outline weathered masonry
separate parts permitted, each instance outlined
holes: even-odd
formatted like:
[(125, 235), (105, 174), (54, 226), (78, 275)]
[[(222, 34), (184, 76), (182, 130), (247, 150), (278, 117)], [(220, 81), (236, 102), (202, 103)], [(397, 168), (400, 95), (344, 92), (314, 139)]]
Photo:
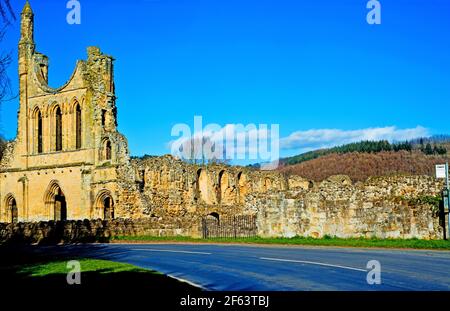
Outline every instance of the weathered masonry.
[(58, 88), (51, 88), (48, 84), (48, 57), (36, 51), (34, 39), (34, 16), (28, 1), (21, 14), (21, 36), (18, 47), (19, 53), (19, 65), (20, 105), (18, 113), (18, 128), (16, 140), (9, 144), (1, 163), (0, 186), (0, 197), (2, 206), (0, 220), (6, 222), (44, 220), (56, 220), (90, 218), (113, 218), (116, 200), (117, 184), (116, 167), (126, 160), (128, 155), (126, 140), (116, 129), (116, 113), (113, 72), (113, 57), (102, 54), (97, 47), (89, 47), (87, 60), (77, 62), (74, 72), (66, 84)]
[[(33, 236), (32, 240), (48, 239), (49, 229), (61, 228), (68, 241), (73, 231), (82, 239), (95, 237), (99, 231), (107, 237), (117, 233), (232, 237), (245, 236), (296, 236), (383, 237), (436, 239), (442, 237), (439, 206), (433, 203), (443, 187), (442, 182), (427, 176), (396, 176), (370, 179), (355, 184), (346, 176), (333, 176), (321, 182), (315, 182), (296, 176), (220, 164), (202, 165), (189, 164), (169, 155), (144, 159), (130, 159), (126, 139), (117, 130), (117, 116), (112, 57), (101, 53), (97, 47), (88, 47), (87, 60), (78, 61), (73, 74), (65, 85), (56, 89), (48, 86), (48, 58), (35, 50), (33, 13), (28, 1), (22, 12), (19, 58), (20, 99), (17, 138), (8, 144), (0, 164), (0, 222), (8, 223), (0, 226), (0, 236)], [(69, 220), (56, 223), (52, 220)]]

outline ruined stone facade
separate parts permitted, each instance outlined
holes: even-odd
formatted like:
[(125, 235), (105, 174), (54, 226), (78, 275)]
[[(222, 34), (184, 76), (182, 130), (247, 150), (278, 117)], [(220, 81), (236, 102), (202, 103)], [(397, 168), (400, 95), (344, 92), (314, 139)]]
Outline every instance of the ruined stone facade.
[(258, 215), (258, 232), (260, 236), (281, 237), (306, 236), (315, 237), (333, 236), (345, 238), (353, 237), (406, 238), (439, 239), (443, 237), (438, 199), (443, 188), (443, 182), (427, 176), (406, 176), (376, 177), (370, 178), (366, 181), (353, 184), (347, 176), (333, 176), (322, 182), (317, 183), (309, 190), (298, 188), (276, 193), (252, 196), (247, 202), (248, 208), (253, 207)]
[[(0, 222), (11, 223), (56, 220), (108, 219), (119, 218), (138, 220), (141, 234), (175, 234), (201, 236), (201, 219), (208, 217), (220, 218), (238, 215), (256, 215), (259, 236), (291, 237), (295, 235), (321, 237), (325, 235), (345, 237), (355, 236), (440, 238), (442, 234), (436, 207), (420, 198), (438, 196), (443, 184), (427, 176), (403, 176), (370, 179), (364, 183), (353, 184), (347, 176), (334, 176), (318, 184), (299, 177), (241, 167), (217, 164), (203, 165), (188, 164), (169, 155), (145, 159), (130, 159), (125, 137), (117, 131), (117, 116), (112, 57), (102, 54), (97, 47), (89, 47), (87, 60), (78, 62), (72, 76), (64, 86), (54, 89), (48, 86), (48, 58), (36, 51), (33, 36), (33, 13), (28, 3), (22, 12), (21, 35), (19, 46), (20, 106), (18, 114), (18, 130), (16, 139), (9, 144), (0, 165)], [(27, 231), (40, 232), (39, 225), (17, 225), (5, 226), (6, 233)]]
[(51, 88), (48, 84), (48, 57), (36, 51), (34, 39), (34, 15), (28, 1), (21, 14), (21, 37), (19, 43), (19, 72), (20, 104), (18, 114), (18, 128), (16, 140), (8, 144), (0, 165), (0, 222), (22, 222), (71, 219), (138, 218), (158, 214), (167, 215), (210, 210), (211, 205), (221, 213), (236, 213), (242, 211), (237, 207), (243, 205), (245, 195), (251, 191), (264, 191), (272, 187), (281, 188), (285, 186), (270, 179), (263, 179), (261, 184), (250, 183), (249, 176), (236, 168), (224, 170), (217, 167), (213, 169), (187, 165), (170, 157), (158, 158), (147, 163), (130, 162), (126, 138), (117, 131), (117, 116), (113, 64), (113, 58), (100, 52), (98, 47), (89, 47), (87, 60), (78, 61), (72, 75), (66, 84), (58, 88)]
[(257, 235), (268, 237), (285, 237), (302, 236), (321, 237), (325, 236), (352, 237), (409, 238), (439, 239), (444, 235), (440, 224), (438, 199), (444, 183), (429, 176), (409, 176), (373, 177), (364, 182), (353, 183), (348, 176), (333, 176), (321, 182), (314, 182), (294, 175), (288, 176), (274, 172), (261, 171), (235, 166), (213, 165), (202, 166), (185, 163), (170, 156), (165, 156), (142, 160), (133, 160), (133, 167), (141, 174), (141, 193), (145, 198), (146, 206), (141, 209), (144, 217), (180, 221), (190, 228), (191, 235), (200, 237), (199, 226), (200, 219), (209, 215), (219, 218), (232, 215), (257, 215)]
[(0, 185), (1, 221), (21, 221), (78, 219), (87, 218), (108, 218), (114, 216), (114, 205), (117, 200), (118, 184), (117, 167), (128, 161), (127, 141), (117, 130), (113, 67), (113, 57), (102, 54), (97, 47), (89, 47), (87, 60), (77, 62), (74, 72), (66, 84), (56, 89), (48, 86), (48, 57), (36, 51), (34, 39), (34, 15), (28, 1), (21, 14), (21, 36), (18, 47), (19, 51), (19, 65), (20, 105), (18, 113), (18, 129), (16, 139), (8, 145), (1, 163)]

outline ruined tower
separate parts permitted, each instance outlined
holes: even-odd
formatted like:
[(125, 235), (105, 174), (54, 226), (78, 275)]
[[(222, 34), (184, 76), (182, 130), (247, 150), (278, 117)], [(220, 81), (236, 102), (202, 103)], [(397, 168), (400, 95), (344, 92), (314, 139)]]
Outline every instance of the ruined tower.
[(34, 39), (34, 14), (28, 0), (21, 13), (21, 34), (18, 46), (19, 102), (17, 138), (8, 144), (5, 154), (0, 165), (0, 222), (100, 218), (111, 218), (117, 215), (119, 167), (128, 166), (129, 160), (126, 138), (117, 131), (116, 96), (114, 86), (113, 57), (103, 54), (98, 47), (89, 47), (87, 60), (78, 61), (69, 80), (61, 87), (53, 88), (48, 85), (49, 65), (48, 57), (36, 51)]

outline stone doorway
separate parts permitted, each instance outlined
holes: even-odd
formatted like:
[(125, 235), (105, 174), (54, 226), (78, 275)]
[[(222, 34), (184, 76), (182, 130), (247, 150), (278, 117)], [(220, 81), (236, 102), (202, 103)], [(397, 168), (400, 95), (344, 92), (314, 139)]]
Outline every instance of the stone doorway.
[(45, 204), (48, 214), (48, 219), (52, 219), (55, 221), (63, 221), (67, 220), (68, 216), (67, 209), (67, 203), (66, 198), (64, 193), (59, 185), (59, 182), (54, 180), (55, 181), (51, 181), (44, 196), (44, 200)]
[(65, 197), (60, 188), (55, 196), (54, 211), (54, 220), (57, 221), (63, 221), (67, 220), (67, 205)]
[(14, 197), (13, 196), (9, 196), (9, 197), (7, 200), (6, 206), (8, 215), (8, 221), (11, 221), (11, 223), (17, 223), (18, 221), (18, 210), (16, 201)]
[(114, 219), (114, 209), (113, 202), (111, 197), (108, 196), (103, 199), (104, 220), (109, 220)]
[(15, 199), (12, 199), (11, 212), (11, 222), (13, 223), (17, 223), (18, 221), (18, 210), (17, 205)]
[(94, 203), (94, 213), (92, 216), (95, 218), (102, 218), (105, 220), (111, 220), (115, 218), (114, 201), (112, 195), (110, 191), (106, 189), (102, 189), (98, 194)]

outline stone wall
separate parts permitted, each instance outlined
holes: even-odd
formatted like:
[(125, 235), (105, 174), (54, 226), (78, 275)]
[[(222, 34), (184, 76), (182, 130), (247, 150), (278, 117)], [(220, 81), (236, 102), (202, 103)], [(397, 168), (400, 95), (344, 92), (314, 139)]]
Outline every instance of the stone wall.
[(108, 242), (112, 237), (119, 236), (199, 236), (198, 220), (176, 219), (147, 218), (130, 220), (132, 219), (99, 220), (58, 221), (19, 223), (0, 223), (0, 244), (6, 244), (10, 243), (19, 244), (45, 244), (78, 243)]
[(426, 199), (439, 197), (443, 182), (427, 176), (399, 176), (371, 178), (364, 182), (354, 183), (346, 176), (333, 176), (322, 182), (318, 183), (293, 175), (289, 176), (274, 172), (265, 172), (243, 167), (221, 165), (217, 164), (203, 166), (186, 163), (169, 156), (151, 158), (146, 160), (134, 160), (132, 164), (139, 179), (139, 202), (142, 202), (142, 217), (159, 217), (163, 219), (181, 219), (193, 217), (200, 219), (213, 213), (223, 217), (235, 215), (257, 215), (259, 236), (279, 236), (290, 237), (296, 235), (318, 237), (326, 235), (344, 237), (379, 237), (440, 239), (443, 235), (436, 205), (431, 203)]
[(342, 237), (379, 237), (440, 239), (443, 235), (436, 206), (430, 199), (439, 195), (444, 183), (428, 176), (403, 176), (371, 178), (364, 182), (354, 183), (346, 176), (333, 176), (322, 182), (316, 183), (297, 176), (289, 176), (274, 172), (265, 172), (247, 168), (220, 164), (206, 165), (187, 164), (168, 155), (144, 160), (133, 159), (130, 164), (117, 167), (117, 185), (115, 192), (115, 216), (127, 220), (101, 221), (71, 221), (63, 223), (42, 222), (1, 225), (2, 237), (10, 235), (27, 239), (34, 243), (54, 239), (45, 237), (61, 230), (63, 234), (61, 240), (71, 242), (80, 240), (99, 241), (113, 235), (180, 235), (201, 237), (201, 219), (213, 214), (221, 218), (237, 215), (257, 215), (258, 235), (266, 237), (284, 237), (301, 236), (322, 237), (326, 235)]
[[(154, 236), (181, 236), (202, 237), (202, 219), (213, 213), (223, 219), (230, 215), (256, 215), (258, 235), (264, 237), (289, 237), (298, 236), (321, 237), (326, 235), (346, 238), (353, 237), (406, 238), (441, 239), (443, 234), (439, 221), (438, 207), (433, 200), (439, 195), (444, 183), (428, 176), (404, 176), (371, 178), (366, 181), (353, 184), (347, 176), (334, 176), (320, 183), (311, 183), (296, 179), (287, 178), (289, 187), (283, 190), (276, 189), (263, 192), (251, 192), (246, 194), (244, 203), (230, 206), (209, 204), (186, 204), (179, 195), (171, 196), (170, 191), (153, 194), (166, 197), (159, 202), (151, 200), (150, 194), (142, 189), (142, 193), (149, 197), (150, 214), (138, 219), (93, 220), (57, 222), (36, 222), (9, 224), (0, 222), (0, 242), (29, 243), (47, 244), (52, 243), (102, 242), (107, 242), (111, 237), (120, 235), (133, 236), (149, 235)], [(170, 209), (165, 209), (168, 203), (173, 204)], [(178, 209), (174, 202), (179, 202)]]
[(260, 236), (281, 237), (303, 236), (322, 237), (326, 235), (341, 237), (416, 238), (429, 239), (440, 239), (443, 235), (442, 228), (439, 223), (438, 206), (432, 203), (433, 199), (439, 195), (444, 184), (428, 176), (405, 176), (374, 178), (370, 178), (366, 182), (353, 184), (347, 176), (333, 176), (309, 189), (292, 189), (282, 192), (263, 195), (255, 195), (246, 202), (247, 207), (255, 210), (258, 216), (258, 230)]
[(135, 175), (139, 184), (140, 194), (142, 201), (143, 215), (157, 215), (166, 214), (179, 216), (188, 213), (195, 213), (205, 216), (212, 212), (232, 215), (237, 213), (244, 214), (248, 212), (244, 204), (247, 196), (257, 193), (262, 194), (272, 191), (276, 192), (286, 190), (291, 186), (308, 188), (310, 182), (296, 176), (288, 179), (280, 173), (255, 170), (244, 167), (219, 164), (202, 165), (190, 164), (176, 159), (169, 155), (159, 157), (155, 157), (144, 160), (133, 159), (132, 165), (135, 169)]

